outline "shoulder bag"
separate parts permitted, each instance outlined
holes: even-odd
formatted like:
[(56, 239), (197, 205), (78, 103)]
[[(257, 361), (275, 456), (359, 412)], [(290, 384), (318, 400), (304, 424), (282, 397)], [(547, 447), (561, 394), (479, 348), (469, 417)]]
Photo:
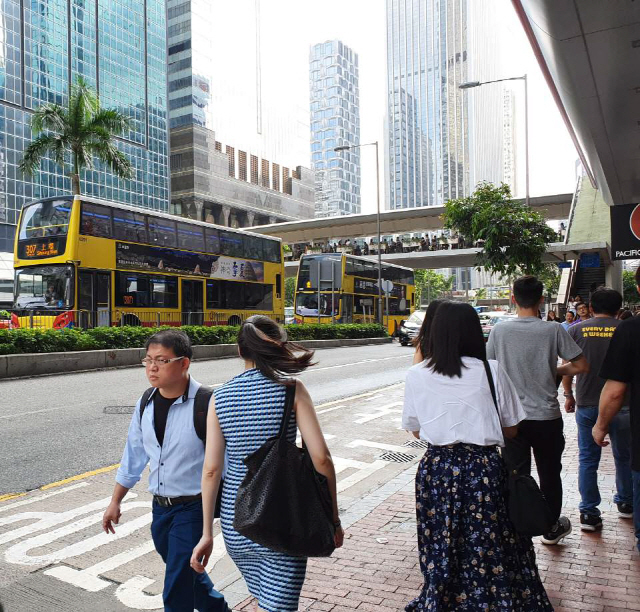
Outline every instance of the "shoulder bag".
[(287, 440), (288, 427), (293, 409), (296, 383), (287, 386), (284, 412), (278, 435), (269, 439), (257, 450), (244, 459), (248, 471), (238, 490), (235, 505), (234, 528), (238, 533), (271, 550), (298, 557), (322, 557), (331, 555), (335, 547), (332, 502), (327, 479), (316, 471), (304, 442), (302, 448)]
[[(531, 537), (544, 534), (548, 532), (553, 522), (549, 506), (536, 481), (531, 475), (519, 473), (521, 468), (507, 465), (507, 496), (508, 514), (517, 532), (524, 536)], [(495, 407), (498, 414), (499, 422), (501, 422), (494, 382), (489, 363), (484, 360), (484, 365)]]

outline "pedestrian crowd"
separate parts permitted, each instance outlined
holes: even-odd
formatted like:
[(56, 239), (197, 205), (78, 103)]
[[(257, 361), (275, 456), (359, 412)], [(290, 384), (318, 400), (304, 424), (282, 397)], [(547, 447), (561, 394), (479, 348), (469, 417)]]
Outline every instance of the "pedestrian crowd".
[[(495, 326), (486, 343), (476, 310), (467, 304), (435, 299), (429, 306), (416, 341), (415, 360), (406, 377), (402, 427), (428, 445), (417, 469), (415, 484), (417, 539), (424, 586), (404, 610), (520, 611), (553, 610), (539, 575), (532, 538), (539, 535), (543, 544), (556, 546), (573, 530), (570, 518), (563, 515), (562, 457), (565, 445), (558, 389), (562, 384), (565, 412), (574, 414), (578, 425), (580, 528), (588, 532), (604, 529), (597, 472), (602, 448), (611, 443), (616, 469), (616, 494), (613, 500), (622, 519), (633, 519), (640, 553), (640, 354), (640, 317), (620, 317), (622, 296), (604, 286), (591, 292), (589, 306), (576, 299), (561, 326), (555, 314), (540, 319), (544, 285), (534, 276), (524, 276), (512, 285), (517, 316)], [(103, 531), (115, 535), (124, 498), (149, 465), (149, 490), (153, 495), (151, 534), (156, 549), (165, 563), (164, 610), (228, 612), (228, 604), (209, 578), (206, 567), (213, 552), (213, 519), (219, 517), (226, 550), (240, 571), (259, 610), (266, 612), (297, 611), (309, 556), (328, 556), (345, 541), (338, 510), (336, 472), (308, 390), (295, 376), (314, 364), (314, 353), (288, 341), (282, 328), (266, 316), (254, 315), (242, 323), (237, 349), (245, 371), (215, 389), (200, 384), (188, 373), (193, 352), (187, 335), (177, 329), (161, 330), (147, 340), (143, 362), (150, 387), (139, 399), (132, 417), (112, 499), (103, 516)], [(531, 476), (533, 454), (539, 485)], [(299, 429), (303, 448), (295, 445)], [(640, 267), (635, 277), (640, 293)]]

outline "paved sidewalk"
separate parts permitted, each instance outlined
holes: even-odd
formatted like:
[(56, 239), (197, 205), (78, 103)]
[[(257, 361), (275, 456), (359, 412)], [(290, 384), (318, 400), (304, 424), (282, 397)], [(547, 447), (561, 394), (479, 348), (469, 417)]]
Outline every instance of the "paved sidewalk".
[[(416, 543), (413, 484), (415, 464), (376, 492), (361, 501), (360, 515), (349, 512), (343, 517), (347, 535), (344, 547), (328, 559), (310, 560), (299, 609), (339, 612), (367, 611), (376, 612), (396, 612), (417, 595), (422, 583)], [(573, 522), (573, 533), (559, 545), (548, 547), (537, 543), (538, 564), (549, 596), (557, 612), (583, 611), (608, 612), (627, 610), (640, 610), (640, 557), (634, 543), (632, 521), (618, 518), (612, 499), (615, 486), (613, 462), (610, 447), (603, 450), (600, 474), (604, 531), (596, 534), (581, 533), (579, 526), (577, 479), (577, 433), (573, 415), (565, 415), (565, 432), (567, 444), (564, 456), (565, 513)], [(253, 610), (254, 602), (247, 598), (234, 610)]]

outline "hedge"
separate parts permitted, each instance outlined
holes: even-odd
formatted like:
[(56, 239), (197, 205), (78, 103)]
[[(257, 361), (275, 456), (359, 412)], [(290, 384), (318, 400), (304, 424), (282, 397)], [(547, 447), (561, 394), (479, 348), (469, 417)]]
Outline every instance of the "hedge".
[[(149, 336), (161, 329), (168, 329), (167, 327), (155, 328), (123, 326), (125, 327), (102, 327), (84, 330), (72, 329), (55, 330), (21, 329), (0, 329), (0, 354), (39, 353), (131, 348), (142, 347)], [(385, 327), (374, 324), (342, 324), (330, 325), (285, 325), (289, 340), (293, 341), (323, 339), (379, 338), (388, 336)], [(187, 333), (194, 345), (232, 344), (236, 342), (239, 326), (184, 326), (180, 328)]]

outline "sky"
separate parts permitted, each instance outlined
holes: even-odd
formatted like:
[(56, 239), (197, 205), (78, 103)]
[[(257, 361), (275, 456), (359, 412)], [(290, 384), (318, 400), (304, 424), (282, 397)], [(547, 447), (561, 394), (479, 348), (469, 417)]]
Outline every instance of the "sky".
[[(288, 133), (289, 150), (261, 151), (281, 163), (310, 165), (309, 134), (309, 49), (313, 44), (337, 38), (358, 53), (360, 65), (360, 99), (361, 143), (380, 141), (382, 202), (384, 202), (384, 119), (386, 111), (386, 25), (385, 0), (259, 0), (261, 27), (260, 35), (262, 75), (261, 88), (265, 117), (271, 112), (279, 117), (272, 126)], [(530, 189), (532, 196), (572, 192), (575, 187), (577, 154), (509, 0), (490, 0), (495, 7), (496, 31), (509, 38), (509, 53), (504, 57), (502, 78), (527, 74), (529, 85)], [(252, 20), (257, 0), (236, 0), (229, 2), (217, 1), (215, 7), (216, 18), (212, 40), (217, 49), (213, 56), (217, 62), (232, 57), (226, 64), (230, 78), (239, 65), (246, 76), (245, 83), (247, 99), (255, 92), (255, 28)], [(362, 212), (375, 212), (376, 192), (374, 147), (362, 147)], [(516, 195), (524, 197), (524, 94), (519, 80), (513, 86), (516, 97), (518, 188)], [(221, 142), (232, 142), (238, 126), (231, 123), (215, 129)], [(225, 112), (231, 113), (242, 92), (235, 91), (236, 96), (228, 96), (223, 84), (218, 97), (219, 103), (229, 105)], [(248, 112), (243, 127), (248, 133), (255, 130), (255, 118)], [(482, 80), (488, 77), (470, 74), (471, 80)], [(251, 40), (251, 44), (242, 44), (242, 39)]]

